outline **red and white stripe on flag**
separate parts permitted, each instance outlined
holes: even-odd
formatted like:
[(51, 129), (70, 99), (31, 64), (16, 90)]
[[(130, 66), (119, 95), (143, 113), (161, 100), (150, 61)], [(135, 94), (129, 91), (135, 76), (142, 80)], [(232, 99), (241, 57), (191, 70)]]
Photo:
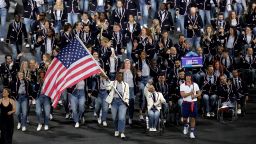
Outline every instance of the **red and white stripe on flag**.
[(45, 80), (42, 88), (42, 92), (41, 93), (45, 95), (50, 97), (53, 101), (53, 107), (56, 107), (60, 98), (61, 95), (65, 89), (70, 87), (87, 78), (93, 75), (101, 73), (101, 69), (96, 63), (90, 54), (69, 65), (71, 66), (67, 68), (66, 68), (60, 60), (56, 58), (53, 60), (46, 73)]

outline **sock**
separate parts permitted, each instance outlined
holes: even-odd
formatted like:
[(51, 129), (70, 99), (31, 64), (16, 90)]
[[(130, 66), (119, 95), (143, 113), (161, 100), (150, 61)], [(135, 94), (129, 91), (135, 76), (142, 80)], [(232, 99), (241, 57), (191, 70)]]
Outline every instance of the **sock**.
[(192, 126), (190, 131), (193, 133), (194, 133), (195, 129), (196, 128), (192, 128)]

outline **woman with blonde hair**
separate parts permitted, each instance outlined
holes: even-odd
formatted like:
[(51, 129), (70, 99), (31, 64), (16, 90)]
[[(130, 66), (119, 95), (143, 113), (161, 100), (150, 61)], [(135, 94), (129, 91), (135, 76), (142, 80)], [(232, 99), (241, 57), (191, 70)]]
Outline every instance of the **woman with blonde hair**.
[(56, 34), (60, 33), (60, 31), (67, 20), (67, 16), (66, 9), (65, 10), (63, 0), (56, 0), (56, 2), (54, 6), (53, 7), (52, 18), (54, 22), (54, 29)]
[(46, 65), (46, 63), (50, 63), (51, 61), (51, 55), (46, 53), (47, 54), (43, 54), (42, 58), (43, 58), (41, 63), (39, 65), (39, 69), (47, 71), (45, 70), (47, 70)]
[(123, 70), (122, 68), (120, 71), (121, 72), (123, 72), (123, 78), (124, 82), (128, 83), (129, 87), (129, 110), (128, 108), (129, 112), (129, 122), (130, 126), (132, 123), (134, 112), (135, 96), (135, 75), (136, 77), (135, 72), (135, 70), (132, 65), (132, 63), (130, 59), (128, 59), (124, 60)]
[(25, 78), (27, 79), (25, 80), (30, 80), (30, 71), (28, 61), (22, 61), (20, 68), (20, 72), (22, 72), (23, 73)]

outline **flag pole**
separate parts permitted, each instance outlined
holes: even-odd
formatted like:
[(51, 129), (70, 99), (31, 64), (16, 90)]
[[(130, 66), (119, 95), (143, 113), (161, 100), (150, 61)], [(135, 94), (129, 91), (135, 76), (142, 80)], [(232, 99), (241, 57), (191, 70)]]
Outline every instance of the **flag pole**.
[[(93, 60), (97, 65), (100, 69), (104, 76), (105, 77), (107, 78), (108, 82), (112, 82), (109, 80), (109, 78), (104, 71), (100, 66), (98, 63), (88, 50), (82, 41), (79, 37), (80, 36), (76, 35), (76, 38), (84, 48), (87, 52), (92, 58)], [(112, 89), (113, 87), (114, 89), (117, 94), (122, 100), (124, 104), (128, 107), (130, 106), (125, 102), (124, 101), (122, 98), (122, 97), (118, 90), (112, 85)]]

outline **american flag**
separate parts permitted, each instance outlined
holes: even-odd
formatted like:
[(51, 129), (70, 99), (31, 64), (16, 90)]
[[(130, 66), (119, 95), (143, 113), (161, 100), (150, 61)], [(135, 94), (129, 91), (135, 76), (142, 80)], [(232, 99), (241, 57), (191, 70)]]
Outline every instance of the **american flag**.
[(74, 39), (73, 41), (60, 51), (60, 53), (53, 60), (46, 73), (45, 80), (42, 89), (42, 94), (43, 94), (50, 97), (53, 101), (53, 106), (56, 107), (60, 98), (60, 96), (65, 89), (72, 86), (85, 79), (93, 75), (101, 73), (101, 69), (97, 64), (93, 58), (83, 46), (78, 39)]

